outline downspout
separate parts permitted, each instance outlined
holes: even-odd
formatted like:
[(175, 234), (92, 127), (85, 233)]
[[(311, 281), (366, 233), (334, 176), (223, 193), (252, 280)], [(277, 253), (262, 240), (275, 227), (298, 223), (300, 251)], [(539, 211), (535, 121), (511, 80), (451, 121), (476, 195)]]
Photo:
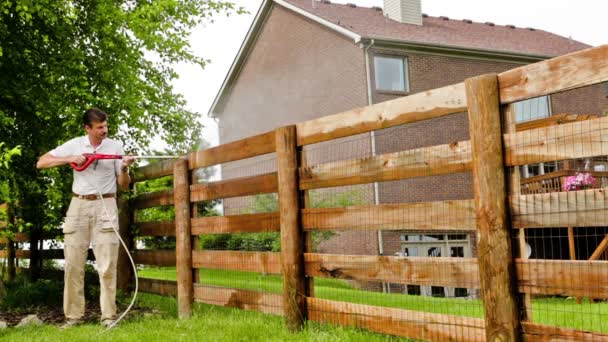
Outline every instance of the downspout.
[[(364, 48), (366, 69), (367, 87), (368, 104), (369, 106), (373, 105), (372, 93), (370, 65), (370, 59), (369, 50), (375, 43), (374, 39), (371, 39), (370, 43)], [(378, 247), (378, 255), (384, 255), (383, 242), (382, 231), (378, 229), (377, 233)], [(372, 131), (370, 133), (370, 138), (371, 152), (372, 156), (376, 156), (375, 133), (376, 132)], [(379, 193), (378, 182), (373, 182), (374, 198), (374, 204), (379, 206)], [(382, 282), (382, 289), (384, 293), (389, 292), (386, 282)]]

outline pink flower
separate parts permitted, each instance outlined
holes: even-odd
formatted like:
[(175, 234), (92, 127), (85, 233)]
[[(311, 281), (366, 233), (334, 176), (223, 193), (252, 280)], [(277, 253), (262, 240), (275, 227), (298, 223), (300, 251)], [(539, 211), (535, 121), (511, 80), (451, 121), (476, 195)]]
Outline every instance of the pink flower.
[(584, 186), (591, 186), (595, 184), (596, 180), (590, 173), (578, 173), (578, 171), (575, 175), (566, 177), (564, 181), (564, 186), (565, 191), (571, 191), (578, 190)]

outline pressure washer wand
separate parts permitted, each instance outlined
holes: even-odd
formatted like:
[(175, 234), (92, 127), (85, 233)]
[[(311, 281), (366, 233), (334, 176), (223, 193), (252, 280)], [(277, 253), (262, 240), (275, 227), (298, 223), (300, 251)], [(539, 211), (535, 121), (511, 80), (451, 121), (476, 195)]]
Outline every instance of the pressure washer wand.
[[(88, 166), (97, 160), (104, 159), (123, 159), (124, 155), (105, 154), (91, 153), (84, 153), (83, 156), (87, 159), (83, 164), (79, 166), (74, 163), (70, 163), (70, 165), (74, 170), (79, 171), (83, 171), (88, 168)], [(180, 157), (178, 156), (143, 155), (129, 156), (137, 159), (176, 159)]]

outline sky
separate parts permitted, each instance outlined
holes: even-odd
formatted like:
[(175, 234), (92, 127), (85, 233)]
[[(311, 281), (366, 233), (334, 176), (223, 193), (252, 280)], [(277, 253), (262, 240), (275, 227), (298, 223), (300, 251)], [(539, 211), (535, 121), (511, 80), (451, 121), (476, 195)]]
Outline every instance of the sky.
[[(498, 25), (514, 25), (518, 27), (531, 27), (548, 31), (595, 46), (608, 43), (608, 29), (605, 24), (608, 11), (608, 0), (517, 0), (501, 1), (479, 0), (422, 0), (422, 12), (432, 16), (446, 16), (452, 19), (470, 19), (477, 22), (492, 22)], [(202, 70), (196, 66), (181, 64), (175, 67), (180, 77), (174, 84), (176, 91), (184, 95), (189, 109), (201, 113), (201, 121), (205, 127), (203, 131), (203, 138), (213, 146), (218, 144), (217, 125), (213, 119), (206, 117), (211, 105), (223, 82), (262, 1), (258, 0), (231, 0), (247, 9), (249, 14), (216, 17), (213, 23), (208, 23), (194, 30), (190, 41), (193, 51), (198, 55), (212, 61)], [(360, 6), (383, 6), (383, 0), (332, 0), (333, 3), (354, 3)]]

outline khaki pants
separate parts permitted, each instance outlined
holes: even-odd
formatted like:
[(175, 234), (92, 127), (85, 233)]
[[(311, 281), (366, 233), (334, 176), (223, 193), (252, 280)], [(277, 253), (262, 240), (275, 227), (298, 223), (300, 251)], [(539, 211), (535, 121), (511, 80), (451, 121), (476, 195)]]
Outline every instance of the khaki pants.
[[(64, 278), (64, 313), (67, 319), (81, 319), (84, 315), (85, 310), (84, 287), (84, 268), (87, 257), (89, 245), (91, 242), (96, 260), (96, 264), (100, 281), (100, 294), (101, 320), (114, 318), (116, 314), (116, 275), (119, 241), (117, 236), (113, 229), (112, 225), (118, 229), (118, 222), (116, 200), (112, 198), (106, 198), (102, 200), (86, 200), (73, 198), (67, 214), (64, 226), (64, 255), (65, 259)], [(103, 207), (104, 202), (107, 212)]]

